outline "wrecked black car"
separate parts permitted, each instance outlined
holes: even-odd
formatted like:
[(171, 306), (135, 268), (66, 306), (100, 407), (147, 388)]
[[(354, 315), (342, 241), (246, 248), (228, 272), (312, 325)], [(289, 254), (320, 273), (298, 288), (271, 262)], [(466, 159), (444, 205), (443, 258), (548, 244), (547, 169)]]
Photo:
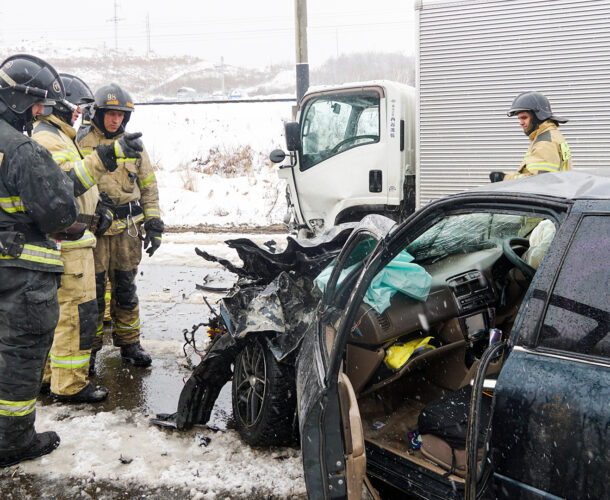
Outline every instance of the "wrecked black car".
[[(247, 331), (243, 338), (234, 333), (220, 335), (185, 387), (174, 421), (178, 427), (206, 421), (220, 386), (232, 376), (235, 419), (249, 443), (290, 439), (298, 425), (307, 490), (311, 498), (360, 498), (366, 487), (373, 496), (401, 492), (423, 498), (608, 498), (610, 363), (609, 249), (610, 179), (574, 172), (564, 172), (499, 183), (430, 203), (399, 225), (380, 216), (367, 216), (357, 227), (347, 230), (344, 247), (305, 277), (289, 270), (269, 281), (239, 308), (226, 301), (219, 322), (230, 332)], [(250, 436), (243, 430), (260, 420), (266, 406), (281, 410), (271, 428), (259, 427)], [(276, 303), (281, 303), (285, 332), (280, 332)], [(280, 412), (296, 403), (296, 418)], [(271, 382), (285, 389), (270, 395)], [(250, 324), (248, 310), (256, 311), (256, 321)]]

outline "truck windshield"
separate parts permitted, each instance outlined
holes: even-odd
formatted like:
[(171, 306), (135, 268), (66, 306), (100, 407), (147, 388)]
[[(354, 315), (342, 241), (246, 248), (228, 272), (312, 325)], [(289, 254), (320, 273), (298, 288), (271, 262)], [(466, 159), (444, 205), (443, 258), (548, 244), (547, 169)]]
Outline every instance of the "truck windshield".
[(305, 170), (339, 153), (363, 144), (368, 144), (379, 141), (379, 115), (380, 97), (379, 93), (373, 90), (361, 90), (320, 96), (309, 100), (306, 104), (302, 114), (301, 125), (301, 135), (302, 153), (301, 170)]

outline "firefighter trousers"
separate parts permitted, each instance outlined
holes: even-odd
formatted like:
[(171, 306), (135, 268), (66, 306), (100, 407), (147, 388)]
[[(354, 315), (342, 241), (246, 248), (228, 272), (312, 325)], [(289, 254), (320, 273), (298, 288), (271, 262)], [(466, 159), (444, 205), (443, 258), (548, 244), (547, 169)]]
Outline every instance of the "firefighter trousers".
[(61, 395), (72, 395), (83, 389), (88, 383), (88, 372), (91, 350), (96, 334), (96, 326), (98, 313), (96, 297), (95, 267), (92, 247), (67, 249), (62, 245), (61, 255), (64, 266), (64, 273), (61, 278), (61, 286), (58, 291), (58, 297), (60, 308), (60, 315), (44, 375), (43, 382), (50, 382), (52, 392)]
[(140, 333), (139, 303), (136, 291), (135, 279), (142, 254), (142, 243), (140, 239), (129, 235), (127, 230), (115, 235), (105, 235), (97, 239), (97, 245), (94, 251), (98, 310), (96, 337), (93, 346), (94, 351), (99, 350), (103, 343), (103, 334), (104, 306), (107, 278), (110, 282), (111, 289), (110, 313), (112, 322), (113, 336), (113, 342), (116, 347), (131, 344), (139, 341)]
[(40, 388), (45, 364), (53, 338), (53, 333), (59, 317), (59, 309), (57, 295), (57, 274), (2, 266), (0, 270), (0, 455), (21, 450), (29, 446), (35, 436), (35, 404)]

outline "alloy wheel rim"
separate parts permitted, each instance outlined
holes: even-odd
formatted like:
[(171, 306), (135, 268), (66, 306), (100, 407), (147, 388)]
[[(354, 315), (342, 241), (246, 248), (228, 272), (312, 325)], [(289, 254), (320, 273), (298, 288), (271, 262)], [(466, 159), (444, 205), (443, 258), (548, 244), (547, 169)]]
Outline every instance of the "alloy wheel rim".
[(265, 354), (262, 346), (257, 342), (245, 347), (235, 370), (237, 411), (239, 420), (247, 427), (251, 427), (256, 424), (261, 414), (266, 391), (266, 367)]

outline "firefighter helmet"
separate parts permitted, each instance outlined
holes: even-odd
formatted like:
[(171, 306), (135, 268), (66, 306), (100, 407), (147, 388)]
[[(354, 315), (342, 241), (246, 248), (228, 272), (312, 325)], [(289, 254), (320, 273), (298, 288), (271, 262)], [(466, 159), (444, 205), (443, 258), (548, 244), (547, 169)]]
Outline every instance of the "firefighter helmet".
[(7, 58), (0, 66), (0, 100), (14, 113), (20, 115), (24, 113), (36, 103), (42, 103), (46, 105), (53, 105), (65, 98), (65, 92), (60, 77), (52, 66), (40, 58), (24, 54), (19, 54)]
[(516, 97), (507, 113), (508, 116), (513, 116), (521, 112), (526, 111), (533, 113), (538, 121), (542, 122), (549, 119), (559, 123), (565, 123), (569, 120), (553, 115), (553, 114), (549, 100), (542, 94), (538, 92), (529, 91), (520, 94)]
[(134, 111), (134, 107), (133, 100), (128, 92), (125, 91), (116, 84), (112, 83), (112, 84), (100, 87), (95, 93), (95, 109), (110, 109), (123, 111), (129, 113)]
[[(53, 108), (53, 112), (57, 114), (68, 123), (70, 123), (74, 109), (78, 106), (83, 106), (94, 101), (93, 93), (85, 82), (81, 79), (73, 75), (61, 73), (60, 77), (64, 86), (66, 96), (64, 100), (58, 101)], [(51, 112), (45, 105), (45, 115)]]
[[(128, 92), (124, 91), (118, 84), (113, 83), (101, 87), (94, 93), (94, 102), (91, 114), (93, 122), (109, 137), (124, 133), (125, 127), (129, 120), (134, 108), (133, 100)], [(117, 110), (125, 113), (121, 128), (115, 133), (111, 134), (105, 129), (103, 116), (106, 110)]]

